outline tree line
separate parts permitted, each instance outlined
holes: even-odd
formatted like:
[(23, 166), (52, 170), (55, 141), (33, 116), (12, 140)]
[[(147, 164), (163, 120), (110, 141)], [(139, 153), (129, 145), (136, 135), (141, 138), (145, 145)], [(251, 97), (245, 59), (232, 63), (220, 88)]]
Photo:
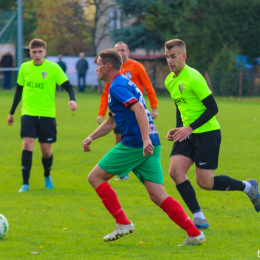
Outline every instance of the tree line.
[[(233, 72), (237, 70), (235, 55), (245, 55), (252, 60), (260, 55), (260, 0), (146, 0), (113, 0), (109, 5), (107, 0), (85, 0), (86, 6), (82, 6), (82, 1), (76, 0), (40, 0), (36, 1), (30, 0), (23, 1), (24, 39), (25, 46), (34, 37), (42, 38), (47, 41), (49, 54), (60, 54), (74, 56), (83, 50), (89, 55), (96, 55), (97, 46), (102, 38), (110, 34), (114, 42), (124, 39), (129, 45), (131, 50), (142, 48), (149, 52), (162, 49), (165, 41), (175, 38), (181, 39), (186, 43), (189, 64), (201, 71), (207, 70), (214, 71)], [(109, 8), (120, 8), (124, 14), (121, 18), (126, 25), (130, 17), (135, 22), (118, 29), (110, 30), (106, 28), (109, 20), (101, 25), (99, 21)], [(8, 11), (16, 8), (16, 0), (1, 1), (0, 11)], [(103, 28), (103, 35), (97, 35), (98, 26)]]

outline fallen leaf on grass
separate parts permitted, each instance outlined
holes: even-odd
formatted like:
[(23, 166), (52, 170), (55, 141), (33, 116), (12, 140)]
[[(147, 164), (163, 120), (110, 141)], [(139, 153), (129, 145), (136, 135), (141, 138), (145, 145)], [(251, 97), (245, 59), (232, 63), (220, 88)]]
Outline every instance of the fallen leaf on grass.
[(240, 218), (240, 215), (236, 215), (237, 218)]
[(39, 253), (37, 252), (31, 252), (31, 254), (35, 255)]
[(40, 249), (43, 249), (43, 246), (40, 246)]
[(140, 242), (137, 242), (141, 245), (145, 245), (145, 242), (138, 241)]
[(63, 230), (67, 230), (69, 228), (65, 227), (67, 228), (63, 228)]
[(79, 208), (79, 210), (83, 210), (83, 208)]

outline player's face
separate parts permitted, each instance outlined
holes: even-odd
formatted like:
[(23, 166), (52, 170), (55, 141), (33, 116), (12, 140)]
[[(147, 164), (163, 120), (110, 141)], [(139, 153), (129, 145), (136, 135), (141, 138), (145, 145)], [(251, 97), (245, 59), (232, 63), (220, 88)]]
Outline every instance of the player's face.
[(130, 52), (127, 47), (124, 43), (120, 43), (122, 44), (116, 44), (114, 47), (114, 49), (116, 49), (122, 57), (123, 61), (124, 64), (128, 59)]
[(44, 61), (45, 55), (46, 57), (47, 51), (42, 47), (36, 47), (30, 50), (30, 55), (33, 60), (33, 62), (35, 65), (39, 65), (43, 63)]
[(187, 56), (183, 51), (182, 49), (176, 46), (169, 50), (167, 49), (165, 49), (165, 54), (169, 69), (170, 69), (170, 71), (175, 73), (175, 76), (178, 76), (182, 70), (185, 64), (185, 61)]
[(106, 79), (106, 77), (108, 70), (107, 72), (107, 68), (103, 63), (102, 58), (98, 57), (97, 62), (97, 67), (96, 69), (99, 79), (104, 80)]

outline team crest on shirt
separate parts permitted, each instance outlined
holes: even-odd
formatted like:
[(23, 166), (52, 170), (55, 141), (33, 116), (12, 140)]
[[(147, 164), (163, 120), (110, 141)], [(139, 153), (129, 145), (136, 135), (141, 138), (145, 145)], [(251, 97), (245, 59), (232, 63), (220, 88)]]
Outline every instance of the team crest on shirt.
[(111, 97), (109, 93), (108, 98), (108, 103), (112, 102), (111, 101)]
[(183, 91), (184, 85), (179, 85), (179, 89), (182, 95)]
[(48, 74), (49, 73), (42, 72), (43, 79), (45, 79), (45, 78)]
[(131, 72), (126, 72), (125, 75), (125, 77), (129, 79), (130, 81), (132, 78)]

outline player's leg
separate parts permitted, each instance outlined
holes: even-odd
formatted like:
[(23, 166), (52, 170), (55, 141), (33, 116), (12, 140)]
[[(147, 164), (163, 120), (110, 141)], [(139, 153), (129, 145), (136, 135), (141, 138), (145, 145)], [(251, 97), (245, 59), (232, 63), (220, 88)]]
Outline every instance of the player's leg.
[(158, 206), (168, 215), (170, 219), (187, 232), (188, 237), (184, 243), (184, 245), (190, 245), (201, 244), (205, 242), (205, 237), (203, 233), (198, 230), (194, 224), (190, 219), (180, 204), (170, 196), (167, 195), (162, 184), (155, 183), (148, 181), (144, 180), (144, 184), (147, 190), (151, 200)]
[[(201, 134), (198, 135), (197, 142), (197, 148), (195, 152), (196, 176), (197, 182), (200, 187), (207, 190), (230, 191), (242, 191), (248, 195), (254, 206), (256, 211), (259, 212), (260, 210), (260, 196), (257, 181), (252, 179), (247, 181), (243, 181), (235, 179), (225, 175), (214, 176), (215, 169), (217, 169), (218, 163), (219, 151), (221, 140), (221, 134), (220, 130), (215, 130), (217, 131), (212, 131)], [(204, 149), (198, 149), (203, 148)]]
[(175, 183), (177, 189), (181, 196), (193, 215), (193, 220), (197, 228), (203, 229), (204, 228), (208, 228), (209, 224), (204, 215), (197, 200), (195, 190), (190, 182), (187, 177), (187, 173), (189, 169), (193, 163), (194, 151), (193, 144), (188, 140), (181, 142), (175, 142), (172, 150), (171, 157), (170, 167), (169, 171), (171, 177)]
[(163, 185), (163, 174), (160, 161), (161, 159), (160, 152), (161, 146), (155, 146), (153, 150), (153, 154), (149, 156), (146, 155), (146, 159), (134, 168), (133, 171), (142, 183), (143, 182), (147, 190), (151, 200), (163, 210), (167, 213), (170, 218), (178, 225), (184, 229), (188, 233), (189, 239), (184, 244), (199, 244), (205, 241), (205, 235), (198, 230), (185, 212), (181, 205), (175, 200), (165, 192)]
[(32, 157), (35, 139), (33, 138), (28, 137), (24, 137), (23, 140), (22, 162), (22, 168), (23, 184), (18, 192), (24, 192), (29, 190), (29, 182), (30, 174), (32, 163)]
[(117, 175), (120, 176), (125, 176), (129, 172), (144, 159), (142, 154), (143, 150), (142, 148), (133, 148), (125, 146), (120, 143), (113, 148), (100, 160), (98, 164), (92, 171), (89, 176), (89, 181), (91, 185), (96, 191), (105, 206), (110, 213), (116, 220), (116, 227), (114, 231), (110, 234), (104, 237), (104, 241), (108, 241), (115, 240), (126, 234), (132, 233), (135, 229), (133, 223), (129, 221), (124, 212), (118, 200), (116, 193), (108, 183), (108, 180)]
[(22, 164), (22, 168), (23, 184), (18, 192), (24, 192), (29, 190), (29, 182), (30, 174), (32, 163), (32, 158), (35, 139), (36, 137), (37, 139), (37, 117), (25, 115), (24, 114), (21, 118), (21, 130), (20, 134), (23, 139), (22, 158), (21, 162)]
[(45, 187), (48, 189), (52, 189), (54, 186), (53, 187), (53, 182), (51, 177), (50, 172), (52, 168), (53, 160), (52, 148), (52, 144), (50, 143), (40, 143), (40, 147), (42, 155), (42, 162), (44, 170)]
[[(117, 196), (115, 192), (108, 182), (112, 178), (116, 175), (107, 172), (101, 168), (97, 164), (89, 175), (88, 180), (91, 185), (95, 190), (100, 198), (101, 198), (102, 202), (106, 208), (116, 221), (116, 227), (113, 232), (107, 235), (103, 238), (105, 242), (116, 240), (123, 236), (128, 234), (133, 233), (134, 229), (135, 229), (133, 224), (126, 216), (121, 206)], [(104, 159), (103, 162), (104, 165)]]
[(57, 135), (56, 124), (55, 118), (45, 117), (39, 117), (38, 120), (38, 130), (39, 142), (42, 155), (42, 162), (44, 170), (45, 187), (48, 189), (52, 189), (54, 187), (50, 172), (51, 172), (53, 161), (52, 147), (52, 143), (56, 142)]
[(260, 210), (260, 195), (257, 181), (253, 179), (251, 179), (247, 181), (243, 181), (235, 179), (225, 175), (214, 176), (214, 170), (207, 170), (196, 167), (196, 177), (198, 185), (203, 189), (209, 190), (228, 191), (242, 191), (247, 194), (249, 198), (252, 202), (256, 211), (259, 212)]

